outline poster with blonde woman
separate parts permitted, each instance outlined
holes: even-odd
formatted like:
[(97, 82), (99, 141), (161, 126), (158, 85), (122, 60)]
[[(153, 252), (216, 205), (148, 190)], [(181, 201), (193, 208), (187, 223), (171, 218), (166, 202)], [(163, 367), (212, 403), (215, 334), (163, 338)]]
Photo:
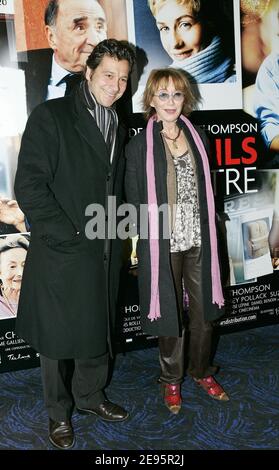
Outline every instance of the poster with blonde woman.
[(135, 87), (136, 91), (133, 102), (133, 109), (135, 113), (141, 111), (141, 97), (149, 72), (154, 68), (168, 66), (184, 70), (196, 89), (196, 94), (199, 98), (198, 110), (241, 109), (242, 107), (241, 61), (240, 50), (240, 13), (238, 0), (213, 0), (209, 2), (205, 0), (148, 0), (144, 2), (136, 0), (127, 3), (128, 13), (129, 39), (147, 54), (148, 62), (138, 83)]

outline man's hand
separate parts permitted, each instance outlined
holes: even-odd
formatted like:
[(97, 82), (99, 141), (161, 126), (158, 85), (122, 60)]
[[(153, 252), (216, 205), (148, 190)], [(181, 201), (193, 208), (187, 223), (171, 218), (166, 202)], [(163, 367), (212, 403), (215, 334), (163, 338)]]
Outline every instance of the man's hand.
[(26, 232), (26, 227), (23, 213), (19, 207), (17, 201), (4, 197), (0, 195), (0, 222), (10, 225), (13, 225), (18, 231), (22, 232)]

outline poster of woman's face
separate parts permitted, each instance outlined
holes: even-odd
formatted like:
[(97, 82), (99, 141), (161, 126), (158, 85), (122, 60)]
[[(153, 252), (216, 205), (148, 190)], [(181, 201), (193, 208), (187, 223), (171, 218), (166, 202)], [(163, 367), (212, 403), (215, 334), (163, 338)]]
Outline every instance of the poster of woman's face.
[(198, 1), (182, 0), (134, 0), (127, 2), (128, 32), (129, 40), (137, 45), (138, 55), (138, 72), (134, 76), (134, 83), (133, 112), (141, 112), (141, 98), (150, 71), (155, 68), (174, 67), (184, 70), (193, 84), (199, 97), (198, 109), (204, 110), (233, 109), (242, 109), (241, 61), (240, 46), (240, 9), (239, 0), (202, 0)]
[(4, 237), (0, 237), (0, 320), (2, 319), (15, 318), (17, 315), (17, 311), (25, 260), (29, 244), (29, 235), (25, 234), (21, 234), (19, 235), (8, 235)]

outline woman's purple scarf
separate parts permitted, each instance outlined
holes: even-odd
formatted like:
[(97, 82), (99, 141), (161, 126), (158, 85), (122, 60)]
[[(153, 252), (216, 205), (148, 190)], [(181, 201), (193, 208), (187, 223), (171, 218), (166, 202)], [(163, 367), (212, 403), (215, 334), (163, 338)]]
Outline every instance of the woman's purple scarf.
[[(152, 116), (148, 121), (146, 134), (147, 142), (147, 152), (146, 167), (147, 179), (149, 226), (149, 240), (151, 268), (151, 294), (148, 318), (152, 321), (156, 320), (161, 317), (160, 308), (159, 283), (159, 234), (158, 213), (154, 165), (153, 142), (153, 124), (157, 116)], [(224, 305), (224, 301), (221, 284), (217, 248), (217, 240), (215, 222), (215, 209), (214, 198), (211, 184), (210, 171), (207, 154), (202, 141), (197, 131), (187, 118), (182, 115), (180, 117), (188, 128), (193, 138), (202, 159), (203, 168), (205, 177), (206, 193), (208, 210), (211, 257), (212, 297), (212, 303), (217, 304), (220, 308)]]

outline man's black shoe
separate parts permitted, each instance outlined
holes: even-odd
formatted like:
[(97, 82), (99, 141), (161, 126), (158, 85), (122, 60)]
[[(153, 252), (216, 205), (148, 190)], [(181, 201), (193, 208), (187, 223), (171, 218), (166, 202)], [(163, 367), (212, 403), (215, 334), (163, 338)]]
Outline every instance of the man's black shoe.
[(49, 419), (49, 441), (56, 447), (60, 449), (68, 449), (74, 446), (75, 439), (74, 432), (70, 420), (64, 421), (54, 421), (51, 419)]
[(105, 399), (105, 401), (96, 407), (92, 408), (86, 409), (77, 408), (77, 411), (81, 414), (93, 414), (99, 416), (103, 421), (117, 422), (126, 420), (129, 416), (129, 413), (120, 406), (109, 401)]

